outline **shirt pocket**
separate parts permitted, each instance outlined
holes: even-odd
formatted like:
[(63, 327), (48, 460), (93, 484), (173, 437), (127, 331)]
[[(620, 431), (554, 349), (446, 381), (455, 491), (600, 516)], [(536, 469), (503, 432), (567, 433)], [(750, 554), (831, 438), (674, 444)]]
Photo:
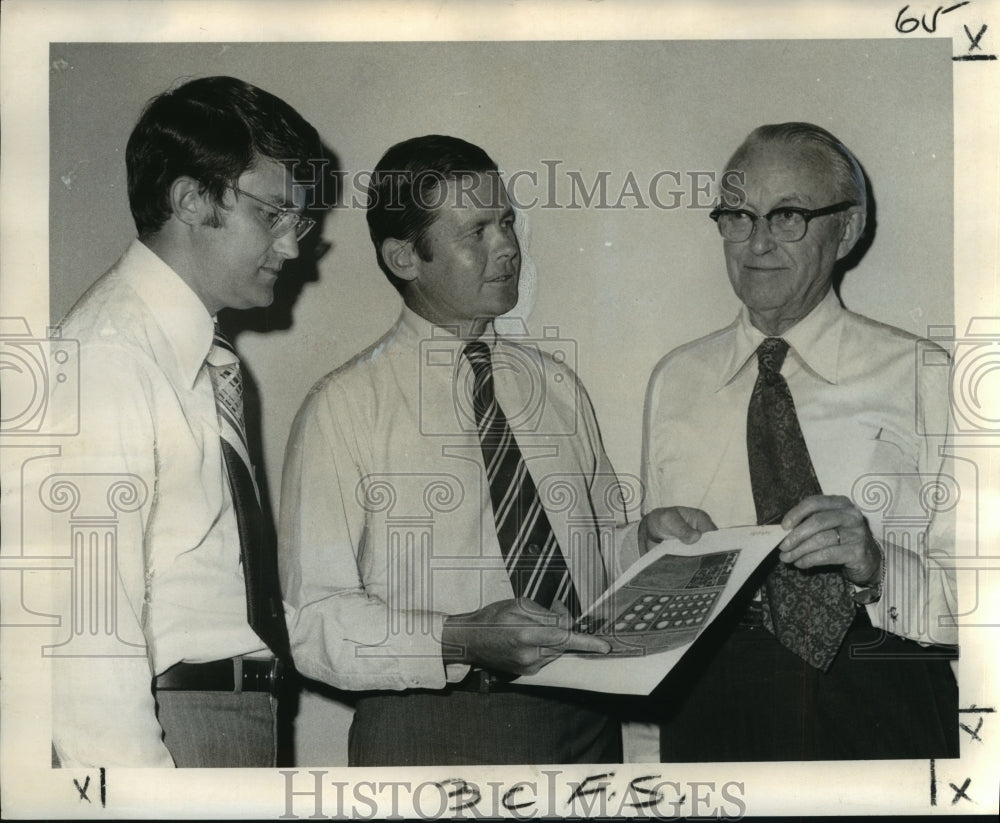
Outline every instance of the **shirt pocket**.
[(890, 426), (881, 426), (866, 427), (866, 441), (869, 441), (871, 467), (877, 471), (899, 471), (912, 472), (918, 469), (918, 449), (912, 435), (908, 439), (905, 434)]
[(883, 517), (917, 513), (920, 509), (915, 495), (920, 487), (917, 461), (918, 453), (917, 444), (895, 428), (877, 424), (861, 425), (854, 445), (859, 450), (855, 456), (857, 469), (851, 483), (850, 498), (870, 520), (874, 532)]

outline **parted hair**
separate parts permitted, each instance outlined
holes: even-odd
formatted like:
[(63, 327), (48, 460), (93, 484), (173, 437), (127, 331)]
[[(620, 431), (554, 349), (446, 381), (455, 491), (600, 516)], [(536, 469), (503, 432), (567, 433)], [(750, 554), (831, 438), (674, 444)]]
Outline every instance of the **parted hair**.
[(497, 172), (498, 166), (483, 149), (460, 138), (433, 134), (412, 138), (395, 144), (383, 155), (373, 171), (369, 186), (366, 217), (378, 264), (392, 285), (403, 294), (407, 282), (396, 277), (386, 263), (382, 251), (382, 243), (390, 238), (413, 243), (416, 252), (425, 262), (431, 259), (426, 233), (435, 218), (435, 208), (441, 205), (441, 191), (445, 182), (469, 175)]
[(755, 129), (736, 150), (726, 166), (726, 169), (737, 169), (754, 147), (767, 143), (782, 143), (820, 150), (827, 160), (835, 182), (837, 196), (842, 199), (854, 201), (861, 207), (863, 217), (867, 211), (867, 186), (861, 166), (851, 151), (833, 134), (819, 126), (804, 122), (788, 122), (779, 124), (763, 125)]
[(323, 149), (316, 130), (285, 101), (238, 78), (215, 76), (192, 80), (149, 100), (129, 139), (125, 153), (130, 207), (140, 238), (157, 233), (171, 215), (170, 188), (177, 177), (188, 176), (198, 181), (203, 192), (208, 192), (216, 207), (221, 207), (226, 188), (233, 185), (261, 157), (283, 163), (291, 174), (293, 165), (323, 156)]

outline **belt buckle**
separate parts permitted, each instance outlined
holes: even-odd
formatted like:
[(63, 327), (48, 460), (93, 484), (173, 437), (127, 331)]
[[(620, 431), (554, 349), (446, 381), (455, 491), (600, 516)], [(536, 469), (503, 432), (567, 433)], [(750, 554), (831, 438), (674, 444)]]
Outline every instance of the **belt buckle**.
[[(273, 695), (277, 694), (282, 675), (281, 662), (277, 657), (267, 660), (251, 659), (243, 658), (241, 668), (241, 691), (266, 691)], [(267, 668), (263, 669), (257, 664), (266, 664)]]
[(268, 674), (268, 682), (270, 694), (275, 697), (279, 692), (284, 673), (284, 667), (283, 662), (280, 658), (276, 656), (271, 663)]

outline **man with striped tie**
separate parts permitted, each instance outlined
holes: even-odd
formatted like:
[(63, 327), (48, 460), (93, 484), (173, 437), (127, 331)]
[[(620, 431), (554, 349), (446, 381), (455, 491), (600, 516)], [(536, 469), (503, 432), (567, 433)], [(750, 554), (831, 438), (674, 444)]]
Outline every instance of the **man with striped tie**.
[[(106, 476), (133, 489), (133, 502), (118, 515), (113, 587), (115, 646), (100, 656), (53, 656), (53, 750), (61, 766), (267, 767), (275, 764), (276, 697), (289, 646), (277, 576), (274, 533), (266, 527), (246, 443), (239, 361), (214, 320), (220, 309), (269, 306), (282, 264), (298, 255), (298, 242), (314, 222), (302, 214), (306, 194), (303, 171), (288, 164), (322, 157), (317, 132), (284, 101), (243, 81), (228, 77), (206, 77), (185, 83), (151, 100), (133, 131), (126, 150), (129, 201), (139, 235), (116, 264), (93, 285), (64, 319), (62, 335), (80, 341), (80, 434), (66, 441), (52, 471), (78, 485)], [(78, 605), (75, 601), (64, 609), (68, 621)]]
[[(513, 210), (494, 162), (482, 149), (456, 138), (430, 134), (397, 144), (383, 156), (372, 175), (367, 218), (379, 266), (404, 299), (401, 317), (383, 338), (326, 377), (309, 393), (292, 430), (283, 480), (279, 555), (295, 666), (306, 675), (358, 693), (349, 743), (350, 765), (412, 765), (610, 762), (621, 760), (620, 726), (604, 712), (600, 696), (583, 691), (518, 688), (516, 676), (533, 672), (564, 651), (608, 652), (605, 641), (570, 631), (571, 619), (590, 605), (614, 575), (638, 556), (637, 528), (623, 528), (621, 488), (605, 453), (588, 396), (562, 356), (496, 334), (492, 321), (516, 304), (522, 259)], [(648, 519), (645, 530), (655, 540), (671, 534), (693, 542), (711, 524), (700, 511), (667, 509)]]

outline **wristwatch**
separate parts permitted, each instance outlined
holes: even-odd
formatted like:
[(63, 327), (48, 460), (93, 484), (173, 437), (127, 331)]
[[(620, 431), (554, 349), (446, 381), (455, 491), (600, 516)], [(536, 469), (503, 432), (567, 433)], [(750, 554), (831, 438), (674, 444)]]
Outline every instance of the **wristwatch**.
[(877, 582), (867, 585), (854, 592), (853, 597), (854, 602), (860, 606), (870, 605), (876, 603), (881, 599), (883, 592), (883, 588), (886, 572), (886, 559), (884, 550), (876, 539), (874, 543), (879, 552), (881, 572)]

